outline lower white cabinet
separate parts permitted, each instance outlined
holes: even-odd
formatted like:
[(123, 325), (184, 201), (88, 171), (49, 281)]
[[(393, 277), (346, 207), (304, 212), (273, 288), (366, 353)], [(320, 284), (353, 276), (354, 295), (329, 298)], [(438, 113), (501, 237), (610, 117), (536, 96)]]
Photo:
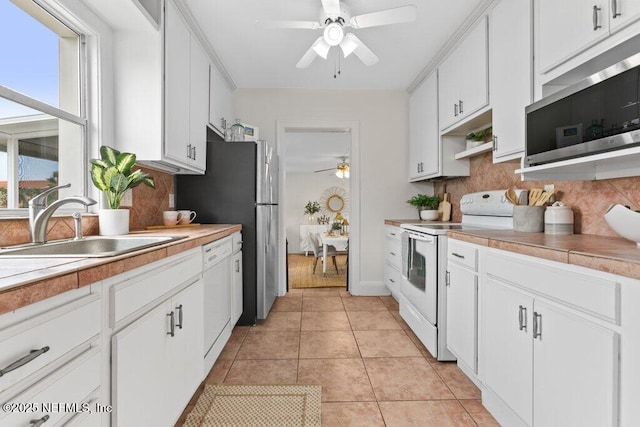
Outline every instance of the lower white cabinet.
[(384, 256), (385, 260), (384, 271), (384, 284), (397, 301), (400, 290), (401, 271), (401, 238), (402, 228), (390, 225), (385, 225), (385, 237)]
[(231, 322), (232, 326), (237, 323), (243, 312), (243, 273), (242, 269), (243, 263), (243, 256), (241, 251), (234, 254), (232, 260), (232, 278), (231, 283), (232, 287), (231, 294)]
[(459, 364), (464, 363), (473, 373), (477, 373), (477, 310), (478, 278), (476, 273), (450, 262), (448, 266), (447, 291), (447, 347), (457, 358)]
[(112, 379), (114, 411), (112, 422), (114, 426), (133, 426), (138, 425), (169, 426), (175, 423), (204, 376), (202, 359), (203, 293), (203, 279), (199, 279), (172, 297), (167, 299), (140, 318), (113, 336), (112, 341)]
[[(609, 311), (607, 300), (611, 300), (613, 314), (616, 319), (618, 287), (615, 282), (568, 272), (489, 251), (486, 274), (482, 283), (482, 380), (487, 389), (505, 403), (516, 416), (511, 418), (498, 418), (499, 422), (510, 425), (519, 424), (533, 426), (618, 426), (619, 354), (619, 334), (602, 320)], [(558, 302), (570, 295), (564, 292), (575, 284), (581, 285), (581, 294), (565, 305)]]

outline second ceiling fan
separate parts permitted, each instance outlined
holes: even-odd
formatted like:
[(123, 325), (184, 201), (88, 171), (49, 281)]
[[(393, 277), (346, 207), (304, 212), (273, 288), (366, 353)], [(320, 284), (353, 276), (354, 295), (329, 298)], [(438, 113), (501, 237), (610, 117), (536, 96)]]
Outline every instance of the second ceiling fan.
[(345, 160), (347, 160), (347, 156), (341, 156), (337, 158), (341, 160), (340, 161), (335, 168), (328, 168), (314, 171), (314, 173), (329, 171), (335, 170), (336, 176), (343, 179), (349, 178), (350, 174), (350, 170), (349, 163)]
[(317, 38), (295, 66), (299, 68), (307, 68), (318, 55), (326, 60), (331, 47), (340, 46), (345, 58), (354, 53), (365, 65), (370, 66), (378, 62), (378, 57), (353, 33), (345, 33), (345, 28), (357, 29), (408, 22), (415, 21), (417, 14), (415, 5), (409, 5), (353, 16), (348, 6), (339, 0), (321, 0), (322, 4), (319, 21), (278, 21), (262, 22), (266, 27), (275, 28), (309, 29), (314, 30), (324, 28), (323, 35)]

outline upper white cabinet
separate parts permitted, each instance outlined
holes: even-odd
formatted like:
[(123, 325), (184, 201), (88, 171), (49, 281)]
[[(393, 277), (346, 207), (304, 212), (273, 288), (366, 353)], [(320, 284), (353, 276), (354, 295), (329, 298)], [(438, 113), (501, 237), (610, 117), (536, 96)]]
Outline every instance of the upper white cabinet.
[(220, 136), (224, 137), (224, 132), (225, 128), (231, 126), (234, 122), (233, 117), (232, 96), (232, 92), (226, 83), (218, 68), (214, 64), (210, 64), (210, 68), (209, 83), (210, 87), (209, 98), (209, 124)]
[(544, 73), (577, 55), (583, 51), (640, 18), (640, 3), (636, 0), (565, 0), (560, 2), (553, 0), (538, 0), (536, 37), (539, 44), (539, 62), (538, 71)]
[[(151, 27), (142, 26), (135, 31), (116, 30), (113, 35), (114, 101), (114, 123), (113, 138), (116, 149), (135, 153), (139, 162), (174, 173), (203, 173), (206, 166), (206, 127), (208, 123), (209, 98), (209, 57), (173, 0), (165, 0), (161, 31)], [(106, 2), (95, 5), (101, 11)]]
[(513, 1), (501, 0), (490, 13), (490, 68), (492, 119), (494, 145), (493, 162), (509, 160), (522, 154), (525, 147), (525, 107), (532, 102), (532, 75), (533, 71), (532, 32), (532, 0)]
[(409, 161), (409, 179), (414, 180), (438, 173), (439, 159), (438, 105), (437, 73), (432, 73), (412, 94), (410, 100), (409, 118), (410, 134)]
[(206, 165), (206, 128), (208, 120), (209, 63), (207, 55), (197, 39), (191, 32), (183, 17), (173, 2), (167, 0), (165, 8), (165, 71), (164, 86), (165, 90), (164, 137), (164, 147), (166, 156), (177, 161), (198, 172), (204, 172)]
[(485, 17), (469, 32), (463, 40), (438, 68), (439, 82), (439, 117), (440, 129), (444, 130), (457, 123), (463, 121), (487, 105), (489, 101), (488, 83), (488, 51), (487, 18)]
[(438, 127), (438, 75), (433, 73), (411, 94), (409, 114), (409, 181), (416, 181), (446, 176), (469, 176), (469, 165), (468, 160), (454, 160), (454, 153), (464, 150), (464, 140), (453, 138), (440, 137)]

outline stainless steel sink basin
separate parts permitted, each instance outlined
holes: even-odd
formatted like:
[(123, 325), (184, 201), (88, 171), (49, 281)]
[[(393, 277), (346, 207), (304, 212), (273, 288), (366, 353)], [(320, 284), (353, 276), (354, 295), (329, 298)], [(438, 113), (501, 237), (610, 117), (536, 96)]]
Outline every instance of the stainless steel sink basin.
[(88, 237), (78, 240), (70, 240), (50, 242), (42, 244), (33, 244), (25, 245), (15, 248), (5, 248), (0, 251), (0, 257), (110, 257), (166, 243), (183, 238), (183, 236), (116, 236), (108, 237), (97, 236), (93, 237)]

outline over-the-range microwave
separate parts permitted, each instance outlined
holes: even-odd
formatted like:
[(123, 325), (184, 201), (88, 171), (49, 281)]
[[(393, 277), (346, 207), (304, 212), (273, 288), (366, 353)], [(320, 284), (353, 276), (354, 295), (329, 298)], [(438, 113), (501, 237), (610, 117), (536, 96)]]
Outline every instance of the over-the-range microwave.
[(526, 146), (524, 163), (527, 167), (631, 147), (640, 144), (640, 53), (639, 53), (569, 87), (565, 88), (526, 107)]

